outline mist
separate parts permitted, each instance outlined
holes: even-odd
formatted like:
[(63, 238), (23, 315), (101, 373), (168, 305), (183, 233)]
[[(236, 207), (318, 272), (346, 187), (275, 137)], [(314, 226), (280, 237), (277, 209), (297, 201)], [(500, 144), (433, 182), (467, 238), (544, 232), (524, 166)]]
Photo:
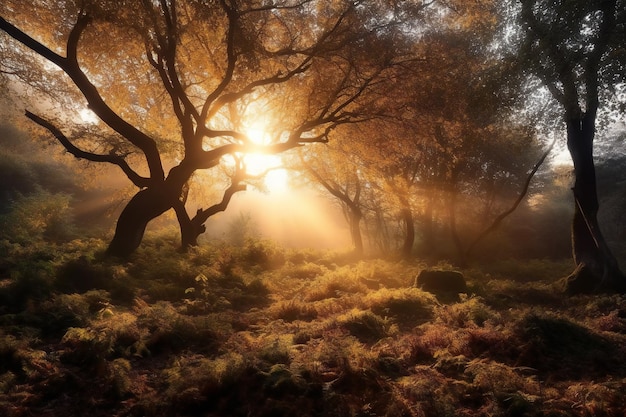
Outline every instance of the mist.
[(243, 227), (242, 219), (248, 219), (247, 227), (251, 229), (246, 231), (254, 236), (269, 239), (283, 246), (293, 248), (330, 249), (334, 250), (348, 248), (351, 244), (349, 230), (338, 207), (315, 191), (302, 189), (293, 190), (277, 193), (266, 193), (253, 189), (234, 195), (226, 211), (210, 218), (206, 223), (207, 229), (204, 239), (228, 238), (230, 234), (241, 235), (243, 231), (235, 229)]

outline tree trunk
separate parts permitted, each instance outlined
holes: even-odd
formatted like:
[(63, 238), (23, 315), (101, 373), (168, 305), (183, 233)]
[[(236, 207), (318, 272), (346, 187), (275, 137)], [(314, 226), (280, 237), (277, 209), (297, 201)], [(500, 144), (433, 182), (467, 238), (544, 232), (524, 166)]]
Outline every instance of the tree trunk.
[(453, 186), (450, 191), (451, 195), (449, 196), (448, 205), (448, 214), (450, 231), (453, 242), (457, 253), (455, 263), (459, 266), (464, 268), (467, 264), (467, 260), (465, 256), (465, 250), (457, 229), (456, 213), (457, 207), (457, 191)]
[(360, 229), (360, 223), (362, 218), (362, 214), (354, 211), (349, 211), (349, 219), (350, 231), (354, 247), (354, 253), (360, 256), (364, 254), (364, 249), (362, 237)]
[(581, 113), (567, 118), (567, 140), (568, 148), (574, 164), (575, 180), (573, 190), (575, 209), (571, 232), (573, 256), (576, 267), (573, 273), (566, 278), (566, 290), (571, 293), (587, 293), (599, 291), (626, 292), (626, 281), (600, 230), (597, 218), (599, 206), (596, 184), (596, 176), (593, 158), (593, 143), (595, 132), (595, 114)]
[(411, 257), (415, 239), (415, 231), (413, 214), (411, 209), (407, 204), (401, 211), (401, 216), (404, 223), (405, 229), (405, 233), (404, 240), (402, 248), (402, 255), (405, 259), (409, 259)]
[(143, 238), (144, 233), (148, 223), (168, 210), (173, 207), (173, 201), (171, 197), (161, 189), (151, 188), (147, 188), (138, 192), (129, 202), (123, 210), (118, 219), (114, 236), (106, 251), (107, 255), (122, 257), (124, 258), (130, 256), (139, 246)]
[(427, 198), (426, 206), (422, 216), (421, 227), (421, 231), (422, 239), (420, 252), (424, 255), (432, 255), (435, 251), (435, 239), (434, 216), (434, 208), (435, 198), (434, 191), (431, 189), (426, 198)]

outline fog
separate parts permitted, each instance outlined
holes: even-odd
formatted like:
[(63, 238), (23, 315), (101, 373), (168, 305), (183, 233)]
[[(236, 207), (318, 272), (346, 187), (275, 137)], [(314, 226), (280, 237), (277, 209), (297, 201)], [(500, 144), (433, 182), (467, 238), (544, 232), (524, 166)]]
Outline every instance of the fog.
[[(234, 195), (226, 211), (210, 218), (206, 223), (207, 229), (205, 238), (223, 238), (228, 239), (246, 232), (254, 234), (260, 237), (270, 239), (281, 245), (296, 248), (341, 249), (349, 247), (351, 243), (347, 225), (338, 208), (327, 199), (310, 190), (288, 190), (278, 193), (265, 193), (251, 189)], [(246, 227), (252, 230), (245, 231), (236, 229)], [(245, 219), (250, 220), (246, 225)]]

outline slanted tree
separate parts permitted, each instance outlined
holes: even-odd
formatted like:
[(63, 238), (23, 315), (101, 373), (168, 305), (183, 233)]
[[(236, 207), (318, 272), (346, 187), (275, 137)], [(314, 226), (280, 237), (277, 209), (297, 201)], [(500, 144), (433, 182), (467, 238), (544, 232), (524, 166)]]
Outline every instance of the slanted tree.
[(570, 1), (552, 0), (547, 1), (521, 0), (517, 8), (519, 22), (523, 35), (520, 53), (520, 60), (529, 72), (541, 80), (551, 95), (561, 107), (567, 134), (567, 146), (574, 165), (575, 181), (572, 189), (574, 200), (574, 214), (571, 231), (575, 270), (567, 279), (567, 291), (574, 292), (613, 291), (626, 292), (626, 280), (601, 231), (597, 216), (599, 208), (593, 152), (598, 117), (601, 111), (606, 112), (619, 96), (616, 92), (626, 80), (626, 54), (624, 47), (626, 40), (626, 2), (622, 0), (574, 0)]
[[(237, 171), (219, 203), (209, 208), (199, 208), (193, 216), (187, 212), (186, 195), (194, 171), (215, 168), (228, 156), (251, 152), (277, 153), (311, 142), (325, 142), (333, 128), (358, 118), (358, 99), (370, 86), (389, 60), (387, 55), (371, 57), (376, 61), (371, 70), (367, 65), (368, 55), (361, 55), (359, 71), (351, 66), (351, 55), (367, 51), (368, 38), (374, 38), (395, 17), (381, 12), (375, 20), (368, 14), (385, 5), (377, 1), (370, 2), (300, 0), (252, 1), (222, 0), (209, 2), (197, 0), (117, 1), (98, 0), (78, 2), (54, 0), (44, 2), (6, 0), (0, 7), (0, 29), (4, 32), (3, 51), (7, 52), (2, 74), (15, 82), (24, 80), (30, 91), (44, 92), (47, 105), (30, 108), (25, 115), (52, 133), (63, 147), (74, 156), (94, 162), (115, 164), (139, 190), (121, 212), (107, 253), (117, 256), (129, 256), (141, 243), (148, 222), (173, 208), (180, 226), (183, 247), (195, 245), (209, 216), (226, 208), (232, 195), (244, 188), (245, 170)], [(270, 144), (256, 145), (244, 129), (256, 118), (264, 118), (268, 124), (281, 124)], [(98, 133), (79, 131), (70, 125), (77, 119), (69, 111), (85, 104), (99, 118)], [(54, 105), (66, 113), (55, 119), (44, 111)], [(18, 42), (6, 48), (7, 36)], [(59, 105), (67, 96), (69, 105)]]

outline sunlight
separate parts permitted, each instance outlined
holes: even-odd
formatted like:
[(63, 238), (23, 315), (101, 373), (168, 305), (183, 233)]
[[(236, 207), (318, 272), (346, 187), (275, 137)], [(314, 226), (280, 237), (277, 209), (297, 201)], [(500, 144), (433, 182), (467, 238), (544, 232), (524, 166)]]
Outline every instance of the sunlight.
[(98, 123), (99, 119), (95, 113), (89, 109), (87, 108), (83, 108), (79, 113), (80, 118), (83, 122), (91, 124), (95, 124)]
[[(264, 175), (263, 182), (269, 193), (285, 193), (288, 189), (288, 172), (282, 166), (282, 160), (280, 156), (276, 155), (270, 155), (259, 153), (252, 153), (245, 156), (244, 160), (247, 168), (247, 172), (253, 175)], [(259, 145), (266, 145), (272, 143), (269, 135), (262, 129), (256, 126), (247, 129), (246, 133), (252, 142)]]

